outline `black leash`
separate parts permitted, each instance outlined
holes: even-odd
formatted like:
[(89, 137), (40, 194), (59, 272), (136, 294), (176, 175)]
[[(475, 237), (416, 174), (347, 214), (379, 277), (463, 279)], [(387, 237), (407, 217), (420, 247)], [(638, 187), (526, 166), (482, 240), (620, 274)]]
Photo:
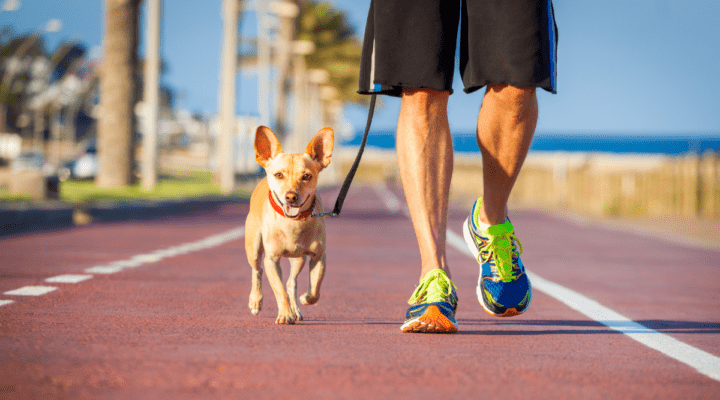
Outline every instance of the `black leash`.
[(356, 172), (359, 166), (368, 136), (374, 112), (377, 94), (372, 94), (369, 107), (368, 117), (364, 133), (357, 156), (344, 181), (332, 212), (328, 212), (310, 215), (314, 217), (323, 217), (327, 216), (334, 217), (338, 217), (340, 213), (344, 201)]

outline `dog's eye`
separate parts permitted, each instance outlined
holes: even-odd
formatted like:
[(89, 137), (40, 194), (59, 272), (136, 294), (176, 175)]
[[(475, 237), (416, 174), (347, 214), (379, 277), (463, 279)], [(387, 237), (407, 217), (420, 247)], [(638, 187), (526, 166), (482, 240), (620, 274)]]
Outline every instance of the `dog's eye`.
[(274, 174), (275, 178), (280, 180), (284, 178), (284, 175), (282, 173), (278, 172), (279, 173)]
[(312, 177), (311, 175), (306, 173), (302, 177), (303, 180), (306, 181), (310, 180)]

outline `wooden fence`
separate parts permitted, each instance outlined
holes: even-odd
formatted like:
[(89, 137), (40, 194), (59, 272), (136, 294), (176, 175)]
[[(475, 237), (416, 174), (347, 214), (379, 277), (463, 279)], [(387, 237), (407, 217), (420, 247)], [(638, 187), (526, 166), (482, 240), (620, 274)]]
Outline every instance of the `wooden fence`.
[[(717, 153), (707, 152), (701, 156), (691, 155), (677, 157), (636, 155), (581, 154), (531, 154), (526, 162), (513, 190), (510, 201), (529, 206), (556, 209), (564, 209), (595, 215), (653, 216), (674, 215), (713, 218), (720, 218), (720, 158)], [(460, 186), (467, 182), (473, 163), (477, 167), (478, 162), (456, 162), (456, 181), (453, 186), (456, 191), (463, 192)]]
[[(534, 152), (529, 154), (510, 199), (511, 203), (546, 209), (566, 210), (593, 215), (618, 215), (644, 217), (669, 215), (710, 218), (720, 218), (720, 155), (710, 151), (702, 155), (689, 155), (673, 157), (661, 155), (618, 155), (603, 153)], [(467, 203), (476, 197), (482, 195), (482, 166), (479, 154), (455, 156), (454, 172), (451, 190), (451, 201)], [(393, 151), (371, 151), (364, 159), (356, 177), (356, 181), (375, 182), (399, 182), (397, 162)], [(342, 177), (348, 171), (355, 151), (348, 151), (338, 158)]]

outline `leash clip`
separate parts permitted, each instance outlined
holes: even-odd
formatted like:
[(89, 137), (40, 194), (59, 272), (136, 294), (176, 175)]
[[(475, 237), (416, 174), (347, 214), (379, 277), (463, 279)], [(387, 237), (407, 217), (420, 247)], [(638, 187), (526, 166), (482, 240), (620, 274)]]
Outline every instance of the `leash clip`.
[(334, 218), (339, 216), (342, 206), (360, 162), (368, 137), (376, 102), (376, 98), (377, 94), (373, 92), (370, 102), (367, 121), (365, 129), (358, 153), (342, 185), (334, 207), (333, 212), (329, 212), (317, 214), (311, 214), (310, 217), (323, 217), (327, 216)]
[(332, 212), (323, 212), (325, 213), (315, 214), (314, 213), (309, 216), (314, 217), (324, 217), (328, 216), (332, 218), (338, 217), (339, 215), (338, 213)]

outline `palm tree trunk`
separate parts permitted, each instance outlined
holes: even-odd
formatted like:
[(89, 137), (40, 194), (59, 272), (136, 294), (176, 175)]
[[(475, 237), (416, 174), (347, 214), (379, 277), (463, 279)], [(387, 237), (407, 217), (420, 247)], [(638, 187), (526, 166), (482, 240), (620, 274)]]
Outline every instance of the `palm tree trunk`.
[(133, 180), (134, 141), (135, 123), (134, 107), (136, 100), (136, 78), (139, 14), (141, 0), (105, 0), (104, 55), (101, 72), (101, 113), (98, 125), (98, 146), (99, 168), (95, 183), (99, 187), (115, 187), (129, 185)]
[(6, 132), (8, 130), (7, 123), (7, 117), (8, 109), (7, 105), (4, 100), (0, 100), (0, 133)]
[(280, 24), (279, 43), (280, 51), (276, 53), (277, 81), (277, 85), (279, 85), (279, 89), (275, 95), (275, 120), (276, 133), (282, 141), (287, 133), (287, 129), (290, 124), (287, 118), (287, 96), (289, 92), (288, 78), (290, 69), (290, 64), (292, 44), (295, 34), (295, 27), (296, 19), (294, 18), (281, 18)]

